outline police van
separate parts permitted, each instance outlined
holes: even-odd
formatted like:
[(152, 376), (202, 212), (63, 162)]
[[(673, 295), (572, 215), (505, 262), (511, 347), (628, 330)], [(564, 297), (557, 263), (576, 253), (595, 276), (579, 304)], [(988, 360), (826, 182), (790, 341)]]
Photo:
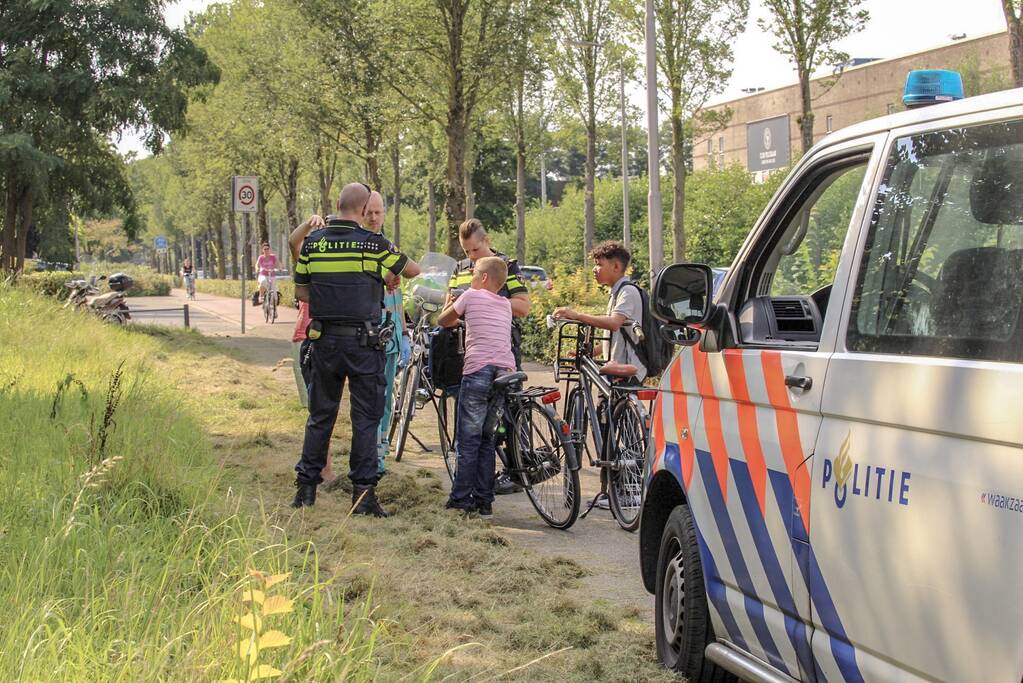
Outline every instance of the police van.
[(656, 636), (659, 659), (694, 682), (738, 677), (752, 681), (1021, 681), (1023, 677), (1023, 209), (1023, 88), (964, 100), (957, 73), (927, 72), (908, 78), (906, 104), (952, 100), (879, 118), (830, 134), (798, 162), (758, 220), (712, 300), (709, 268), (677, 263), (661, 271), (653, 286), (652, 309), (676, 334), (681, 348), (664, 374), (652, 417), (640, 533), (641, 568), (645, 586), (656, 595)]

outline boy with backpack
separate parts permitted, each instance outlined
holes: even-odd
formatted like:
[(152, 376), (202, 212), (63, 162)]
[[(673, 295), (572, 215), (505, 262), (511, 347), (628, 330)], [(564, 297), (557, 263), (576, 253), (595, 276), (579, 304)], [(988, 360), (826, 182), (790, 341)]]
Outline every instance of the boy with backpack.
[(611, 331), (610, 347), (607, 353), (608, 363), (604, 366), (612, 370), (614, 366), (631, 365), (637, 368), (636, 381), (642, 382), (648, 375), (644, 338), (637, 334), (637, 330), (645, 330), (646, 300), (645, 293), (625, 275), (631, 260), (631, 253), (618, 241), (605, 241), (594, 248), (590, 255), (594, 263), (593, 273), (597, 282), (611, 290), (605, 315), (592, 315), (566, 307), (557, 308), (553, 314), (554, 319), (573, 321)]

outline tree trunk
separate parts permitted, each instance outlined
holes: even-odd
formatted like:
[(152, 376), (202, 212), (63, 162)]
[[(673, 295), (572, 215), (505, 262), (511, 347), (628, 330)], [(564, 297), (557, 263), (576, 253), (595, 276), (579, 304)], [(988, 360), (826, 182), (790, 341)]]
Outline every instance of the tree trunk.
[(400, 247), (400, 214), (402, 197), (401, 192), (401, 185), (400, 150), (397, 140), (391, 152), (391, 157), (393, 176), (393, 240), (395, 245)]
[(318, 144), (316, 151), (320, 208), (321, 216), (325, 217), (332, 212), (332, 208), (331, 191), (333, 183), (336, 166), (336, 153), (332, 152), (325, 154), (321, 145)]
[(0, 246), (0, 271), (12, 271), (14, 267), (14, 256), (16, 241), (18, 207), (20, 198), (20, 185), (14, 172), (9, 172), (6, 181), (5, 214), (2, 239)]
[(250, 214), (243, 214), (243, 239), (244, 243), (243, 246), (242, 269), (246, 279), (252, 279), (253, 272), (252, 267), (252, 234)]
[(215, 222), (216, 247), (217, 251), (217, 277), (222, 280), (226, 278), (226, 255), (224, 235), (224, 227), (222, 221), (218, 218)]
[(687, 171), (685, 163), (685, 137), (683, 124), (681, 116), (673, 113), (671, 117), (672, 141), (672, 167), (674, 179), (673, 188), (672, 220), (673, 242), (674, 247), (673, 254), (675, 262), (685, 262), (686, 241), (684, 223), (685, 186)]
[(260, 243), (265, 242), (269, 242), (269, 226), (267, 212), (267, 200), (265, 194), (261, 188), (258, 194), (257, 218), (259, 238)]
[(365, 141), (367, 176), (372, 189), (378, 191), (382, 188), (382, 180), (380, 175), (378, 153), (380, 141), (380, 134), (368, 122), (364, 122)]
[(518, 110), (516, 116), (516, 248), (516, 258), (520, 264), (525, 264), (526, 254), (525, 194), (526, 190), (526, 146), (524, 125), (523, 96), (521, 88), (518, 94)]
[(294, 230), (300, 222), (298, 215), (298, 189), (299, 167), (299, 160), (294, 157), (290, 157), (288, 161), (286, 185), (285, 203), (289, 226), (290, 230)]
[(473, 171), (475, 159), (470, 156), (469, 163), (465, 169), (465, 201), (466, 205), (465, 210), (467, 219), (475, 217), (475, 196), (473, 188)]
[(800, 92), (802, 107), (802, 113), (799, 119), (803, 154), (807, 153), (813, 145), (813, 133), (814, 115), (812, 111), (812, 106), (810, 86), (810, 74), (808, 70), (801, 69), (799, 74), (800, 84)]
[(22, 195), (19, 204), (20, 222), (17, 237), (17, 242), (15, 255), (16, 261), (14, 270), (17, 272), (23, 271), (26, 253), (27, 239), (27, 235), (32, 223), (34, 204), (34, 196), (31, 188), (26, 188)]
[(448, 14), (447, 30), (448, 48), (448, 94), (446, 127), (447, 141), (447, 163), (445, 185), (445, 214), (447, 221), (447, 253), (456, 259), (461, 253), (458, 237), (458, 226), (465, 220), (466, 212), (465, 160), (466, 134), (469, 113), (466, 108), (463, 57), (463, 38), (464, 16), (460, 3), (452, 3), (452, 9)]
[(595, 116), (586, 123), (586, 149), (585, 172), (584, 217), (584, 259), (588, 259), (594, 245), (595, 229), (595, 147), (596, 129)]
[(229, 210), (228, 218), (231, 260), (231, 267), (232, 279), (236, 280), (239, 279), (239, 246), (237, 222), (235, 212)]
[(437, 219), (436, 202), (434, 182), (431, 178), (427, 183), (428, 213), (428, 251), (432, 252), (436, 252), (436, 227)]
[(210, 252), (211, 234), (209, 228), (207, 228), (202, 237), (201, 253), (202, 253), (204, 277), (208, 278), (212, 276), (212, 268), (210, 262)]
[(1014, 0), (1002, 0), (1003, 10), (1005, 16), (1009, 41), (1009, 49), (1012, 71), (1015, 87), (1023, 87), (1023, 28), (1020, 17), (1017, 13)]
[(465, 160), (465, 126), (459, 111), (455, 117), (449, 111), (449, 120), (447, 128), (448, 138), (448, 153), (447, 172), (445, 182), (445, 201), (444, 210), (447, 221), (447, 244), (446, 248), (448, 255), (458, 258), (461, 252), (458, 236), (458, 227), (466, 218)]

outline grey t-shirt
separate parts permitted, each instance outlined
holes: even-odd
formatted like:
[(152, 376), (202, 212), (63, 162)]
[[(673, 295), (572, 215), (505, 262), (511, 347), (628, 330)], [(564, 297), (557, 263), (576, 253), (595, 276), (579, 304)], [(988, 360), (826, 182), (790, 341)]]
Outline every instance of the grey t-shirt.
[[(629, 334), (628, 326), (633, 321), (641, 325), (643, 320), (643, 313), (642, 299), (638, 288), (627, 278), (623, 277), (612, 288), (609, 298), (606, 315), (619, 314), (625, 317), (627, 322), (620, 330), (612, 332), (608, 359), (613, 362), (634, 365), (640, 370), (636, 377), (640, 381), (645, 380), (647, 372), (633, 347), (622, 335)], [(632, 340), (637, 341), (633, 335)]]

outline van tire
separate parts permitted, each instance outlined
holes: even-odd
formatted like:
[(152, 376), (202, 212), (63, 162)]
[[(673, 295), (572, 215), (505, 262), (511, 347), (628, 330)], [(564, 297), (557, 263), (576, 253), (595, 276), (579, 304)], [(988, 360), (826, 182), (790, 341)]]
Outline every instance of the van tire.
[[(705, 646), (715, 641), (707, 600), (696, 531), (689, 506), (684, 504), (674, 508), (667, 521), (662, 535), (658, 557), (655, 591), (655, 630), (658, 657), (665, 667), (684, 676), (689, 683), (721, 683), (738, 680), (733, 676), (704, 657)], [(677, 593), (682, 590), (681, 609), (671, 607), (678, 604)]]

